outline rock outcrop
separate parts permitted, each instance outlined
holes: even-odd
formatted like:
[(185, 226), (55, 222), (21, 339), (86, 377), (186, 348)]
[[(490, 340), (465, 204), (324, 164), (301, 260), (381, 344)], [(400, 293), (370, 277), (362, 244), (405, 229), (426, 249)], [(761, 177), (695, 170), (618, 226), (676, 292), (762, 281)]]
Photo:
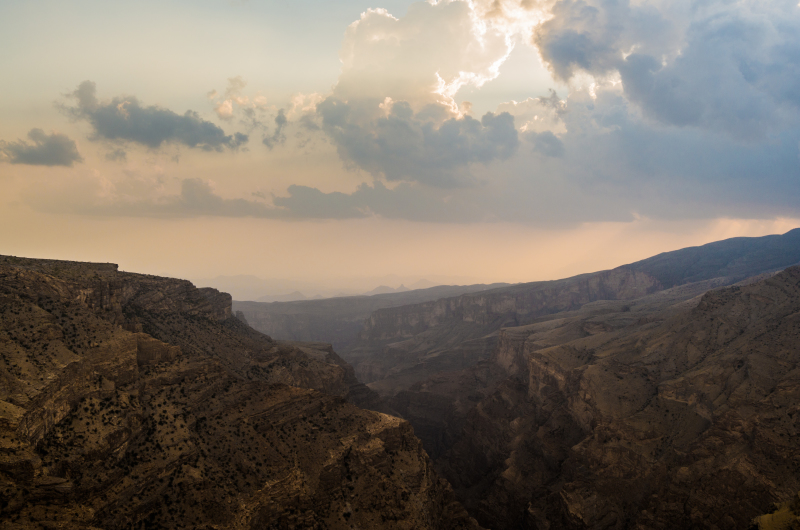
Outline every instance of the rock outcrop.
[(479, 528), (454, 498), (450, 486), (439, 478), (409, 425), (398, 418), (357, 408), (351, 401), (376, 402), (376, 396), (356, 381), (352, 370), (328, 345), (276, 342), (232, 316), (230, 296), (211, 289), (197, 289), (185, 281), (119, 272), (115, 265), (0, 257), (0, 525), (4, 528), (189, 528)]

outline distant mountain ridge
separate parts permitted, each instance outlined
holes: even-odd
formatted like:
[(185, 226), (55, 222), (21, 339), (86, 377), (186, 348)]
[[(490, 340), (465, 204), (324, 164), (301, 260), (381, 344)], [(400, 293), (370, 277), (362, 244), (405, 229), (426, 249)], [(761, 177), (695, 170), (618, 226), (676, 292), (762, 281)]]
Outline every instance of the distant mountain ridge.
[(561, 280), (524, 283), (405, 306), (378, 309), (370, 315), (356, 341), (337, 350), (354, 367), (359, 378), (384, 395), (390, 395), (437, 372), (460, 369), (486, 358), (493, 349), (499, 330), (504, 327), (524, 325), (543, 315), (578, 309), (585, 304), (598, 300), (617, 300), (632, 299), (679, 285), (720, 278), (719, 285), (729, 285), (748, 277), (771, 271), (777, 271), (800, 262), (800, 228), (783, 234), (752, 238), (734, 238), (664, 253), (610, 270), (584, 274)]
[(347, 348), (356, 338), (363, 325), (364, 320), (374, 311), (381, 308), (394, 307), (500, 287), (509, 285), (502, 283), (461, 286), (438, 286), (400, 292), (310, 300), (265, 303), (233, 300), (233, 310), (242, 312), (250, 325), (261, 332), (282, 340), (322, 341), (332, 343), (336, 349)]
[[(342, 352), (360, 379), (389, 400), (390, 407), (411, 423), (439, 472), (451, 482), (460, 501), (483, 526), (497, 530), (525, 528), (601, 529), (746, 528), (752, 519), (800, 489), (798, 441), (800, 437), (800, 310), (800, 238), (800, 229), (760, 238), (736, 238), (665, 253), (611, 270), (548, 282), (534, 282), (373, 312), (353, 348)], [(784, 506), (777, 514), (758, 518), (758, 528), (788, 528), (795, 515)]]

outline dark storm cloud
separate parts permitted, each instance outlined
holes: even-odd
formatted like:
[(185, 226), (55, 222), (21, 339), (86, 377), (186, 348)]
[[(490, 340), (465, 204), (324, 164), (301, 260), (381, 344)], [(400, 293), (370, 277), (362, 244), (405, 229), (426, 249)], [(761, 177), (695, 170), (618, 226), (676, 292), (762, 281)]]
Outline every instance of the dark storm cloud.
[(690, 126), (719, 131), (744, 139), (758, 138), (796, 123), (800, 109), (800, 16), (796, 2), (747, 3), (704, 2), (685, 9), (678, 4), (657, 9), (647, 5), (634, 6), (624, 0), (561, 0), (552, 8), (553, 17), (535, 30), (534, 42), (556, 76), (566, 81), (582, 70), (598, 77), (619, 73), (626, 96), (640, 107), (646, 116), (665, 124), (682, 127)]
[(800, 109), (800, 48), (798, 42), (800, 27), (796, 16), (794, 21), (755, 16), (749, 12), (735, 11), (694, 21), (687, 33), (687, 42), (679, 57), (665, 66), (653, 55), (632, 54), (619, 66), (626, 95), (645, 110), (648, 115), (666, 123), (681, 126), (691, 125), (704, 128), (728, 131), (740, 137), (750, 139), (778, 130), (787, 125), (786, 117), (796, 120)]
[[(577, 193), (595, 196), (596, 201), (614, 199), (624, 210), (646, 216), (675, 219), (722, 216), (756, 218), (800, 215), (800, 150), (800, 124), (771, 135), (762, 141), (744, 141), (723, 131), (711, 131), (695, 127), (662, 127), (642, 119), (635, 107), (618, 91), (600, 91), (595, 99), (574, 95), (568, 103), (570, 111), (564, 118), (568, 132), (560, 137), (565, 155), (559, 159), (548, 159), (547, 173), (575, 186)], [(574, 211), (571, 203), (563, 207)]]
[(557, 79), (568, 80), (581, 70), (600, 75), (613, 71), (617, 68), (624, 52), (633, 46), (648, 49), (662, 49), (670, 44), (674, 38), (672, 24), (651, 6), (632, 7), (627, 0), (561, 0), (555, 4), (552, 10), (552, 18), (540, 25), (534, 33), (533, 40), (543, 57), (549, 64)]
[(431, 110), (426, 108), (416, 115), (406, 102), (395, 102), (387, 116), (362, 118), (363, 109), (369, 102), (350, 103), (331, 97), (319, 104), (316, 111), (322, 117), (322, 128), (337, 146), (340, 157), (377, 176), (383, 176), (390, 181), (416, 181), (439, 187), (450, 187), (463, 185), (469, 181), (465, 168), (472, 163), (487, 164), (495, 160), (506, 160), (516, 151), (519, 142), (512, 115), (506, 113), (497, 114), (487, 113), (479, 121), (468, 116), (461, 119), (450, 118), (437, 125)]
[(115, 141), (128, 141), (138, 143), (151, 148), (157, 148), (166, 143), (172, 142), (208, 151), (220, 151), (224, 148), (236, 149), (248, 141), (248, 136), (241, 133), (226, 135), (221, 128), (210, 122), (203, 120), (196, 112), (188, 111), (183, 115), (155, 106), (144, 106), (133, 96), (117, 97), (107, 102), (101, 102), (97, 99), (95, 82), (85, 81), (69, 96), (76, 101), (77, 105), (62, 107), (69, 115), (77, 119), (87, 121), (94, 129), (94, 138)]
[(55, 133), (47, 134), (41, 129), (36, 128), (29, 131), (28, 136), (30, 142), (22, 140), (15, 142), (8, 142), (0, 141), (0, 152), (13, 164), (41, 165), (46, 166), (64, 166), (71, 167), (74, 163), (84, 161), (77, 149), (76, 143), (64, 134)]

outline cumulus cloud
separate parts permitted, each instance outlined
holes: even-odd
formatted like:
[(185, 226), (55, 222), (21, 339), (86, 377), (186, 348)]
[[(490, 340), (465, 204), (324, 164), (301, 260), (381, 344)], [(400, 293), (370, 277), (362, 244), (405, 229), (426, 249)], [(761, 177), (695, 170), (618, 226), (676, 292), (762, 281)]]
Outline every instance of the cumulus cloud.
[(257, 106), (250, 106), (250, 100), (247, 96), (243, 96), (241, 93), (247, 83), (241, 76), (237, 76), (228, 79), (228, 85), (222, 99), (217, 99), (219, 95), (217, 91), (213, 90), (208, 93), (209, 100), (217, 100), (214, 110), (218, 117), (223, 120), (232, 120), (234, 112), (234, 104), (245, 108), (252, 111), (252, 108)]
[[(425, 218), (411, 204), (426, 204), (422, 196), (436, 197), (433, 217), (460, 220), (476, 218), (541, 222), (545, 219), (619, 220), (632, 216), (774, 215), (779, 202), (782, 213), (798, 211), (787, 199), (797, 188), (800, 95), (794, 87), (800, 86), (800, 10), (790, 2), (761, 3), (712, 1), (699, 4), (594, 0), (455, 0), (412, 4), (406, 17), (396, 18), (384, 10), (369, 10), (348, 28), (341, 50), (342, 73), (332, 95), (317, 104), (316, 113), (299, 118), (307, 131), (321, 130), (330, 138), (344, 162), (373, 174), (375, 181), (351, 194), (325, 194), (314, 188), (293, 187), (290, 195), (277, 201), (300, 212), (329, 212), (332, 217), (390, 213), (382, 204), (395, 204), (394, 214), (413, 219)], [(455, 105), (455, 93), (466, 84), (479, 87), (497, 77), (498, 69), (520, 36), (537, 49), (556, 81), (569, 82), (570, 91), (503, 103), (479, 121), (468, 116), (469, 104)], [(461, 203), (474, 214), (467, 216), (450, 206)], [(413, 189), (416, 203), (399, 199)], [(380, 180), (404, 182), (390, 190)], [(536, 205), (526, 210), (519, 196)], [(442, 192), (450, 194), (444, 209)], [(499, 189), (481, 186), (492, 181)]]
[[(399, 19), (382, 10), (370, 10), (347, 29), (341, 52), (342, 74), (329, 95), (296, 95), (283, 111), (242, 95), (245, 82), (232, 78), (226, 91), (210, 95), (215, 105), (230, 101), (230, 117), (245, 117), (270, 149), (295, 133), (327, 136), (346, 165), (368, 172), (374, 178), (351, 192), (324, 192), (311, 185), (229, 199), (205, 180), (184, 179), (179, 192), (137, 192), (107, 200), (91, 211), (110, 215), (193, 216), (197, 215), (340, 219), (376, 216), (426, 222), (473, 222), (502, 221), (561, 226), (583, 222), (626, 221), (639, 217), (667, 219), (690, 218), (800, 216), (800, 117), (800, 38), (800, 9), (790, 2), (712, 1), (693, 3), (592, 0), (447, 0), (412, 4), (407, 15)], [(493, 80), (513, 45), (535, 45), (556, 80), (568, 81), (569, 91), (533, 93), (526, 100), (504, 102), (478, 120), (470, 116), (469, 104), (455, 104), (459, 86), (479, 87)], [(128, 112), (131, 108), (98, 103), (94, 93), (77, 93), (78, 108), (108, 107), (108, 112)], [(219, 117), (229, 116), (220, 106)]]
[(461, 87), (467, 85), (480, 86), (497, 77), (500, 67), (514, 46), (506, 33), (482, 22), (468, 2), (443, 0), (437, 3), (417, 2), (410, 5), (404, 18), (396, 18), (384, 9), (371, 9), (362, 14), (360, 19), (351, 24), (345, 33), (340, 53), (342, 72), (332, 95), (342, 100), (384, 98), (389, 97), (396, 101), (406, 101), (416, 109), (431, 103), (447, 105), (454, 113), (458, 110), (452, 98)]
[(525, 139), (531, 143), (534, 151), (546, 156), (555, 157), (561, 157), (564, 155), (565, 149), (562, 141), (550, 131), (545, 131), (538, 133), (534, 131), (530, 131), (525, 135)]
[(134, 142), (155, 149), (166, 143), (175, 143), (208, 151), (220, 151), (224, 148), (235, 149), (248, 142), (248, 136), (241, 133), (226, 135), (223, 130), (214, 124), (202, 119), (196, 112), (188, 111), (183, 115), (155, 106), (142, 106), (134, 96), (116, 97), (108, 101), (99, 101), (96, 95), (96, 84), (90, 81), (85, 81), (69, 96), (76, 102), (76, 106), (66, 106), (62, 107), (71, 117), (89, 122), (93, 129), (93, 139)]
[(316, 105), (316, 115), (304, 115), (299, 120), (305, 131), (322, 130), (335, 145), (341, 158), (352, 167), (363, 169), (378, 179), (421, 182), (436, 187), (462, 186), (471, 183), (470, 166), (476, 163), (485, 164), (510, 157), (519, 143), (511, 114), (505, 113), (487, 113), (479, 121), (465, 114), (469, 106), (459, 106), (453, 97), (464, 86), (480, 87), (498, 76), (500, 67), (514, 47), (511, 32), (483, 20), (474, 3), (458, 0), (442, 0), (438, 2), (414, 2), (404, 17), (397, 18), (384, 9), (369, 9), (347, 28), (340, 51), (342, 71), (331, 95)]
[(4, 159), (13, 164), (18, 164), (52, 166), (65, 166), (70, 167), (76, 162), (82, 162), (83, 158), (78, 151), (75, 141), (63, 134), (57, 133), (46, 134), (42, 129), (34, 128), (27, 133), (30, 142), (23, 140), (11, 142), (0, 141), (0, 153)]
[(743, 140), (762, 138), (796, 123), (800, 109), (800, 97), (796, 88), (800, 82), (800, 11), (794, 2), (733, 2), (713, 1), (696, 4), (611, 2), (604, 0), (560, 0), (551, 8), (551, 18), (535, 28), (532, 40), (556, 77), (566, 81), (583, 72), (601, 80), (618, 77), (627, 98), (638, 106), (649, 119), (671, 126), (692, 127), (726, 133)]
[(403, 180), (423, 182), (440, 188), (467, 184), (467, 176), (456, 172), (472, 163), (487, 164), (496, 159), (506, 159), (514, 153), (519, 142), (512, 115), (505, 113), (497, 114), (487, 113), (479, 121), (468, 116), (447, 119), (437, 124), (442, 110), (438, 106), (426, 107), (416, 114), (407, 102), (393, 102), (387, 99), (381, 109), (385, 114), (377, 116), (368, 108), (331, 97), (318, 105), (316, 110), (322, 119), (322, 128), (335, 143), (341, 157), (376, 176), (381, 176), (391, 181)]
[(557, 93), (551, 89), (550, 96), (532, 97), (520, 102), (512, 101), (500, 104), (495, 112), (506, 112), (514, 116), (515, 125), (520, 132), (549, 132), (555, 134), (562, 134), (567, 132), (562, 117), (568, 112), (565, 100), (560, 99)]

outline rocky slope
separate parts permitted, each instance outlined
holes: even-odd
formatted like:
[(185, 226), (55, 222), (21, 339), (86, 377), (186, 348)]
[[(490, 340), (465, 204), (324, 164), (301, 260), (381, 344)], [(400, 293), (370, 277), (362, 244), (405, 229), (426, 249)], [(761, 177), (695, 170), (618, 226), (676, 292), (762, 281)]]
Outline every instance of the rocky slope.
[(575, 311), (544, 317), (526, 326), (503, 329), (491, 359), (466, 370), (434, 377), (395, 397), (395, 405), (411, 421), (470, 513), (483, 525), (498, 530), (508, 528), (745, 528), (774, 502), (791, 497), (800, 485), (800, 270), (796, 266), (778, 274), (736, 286), (709, 290), (713, 282), (692, 283), (630, 301), (599, 301)]
[(349, 349), (361, 330), (365, 319), (374, 311), (378, 309), (418, 303), (506, 286), (507, 284), (477, 285), (461, 286), (439, 286), (396, 293), (379, 294), (371, 296), (350, 296), (325, 299), (267, 303), (233, 301), (233, 310), (240, 311), (252, 326), (259, 331), (279, 339), (301, 341), (314, 341), (331, 343), (338, 352)]
[(185, 281), (119, 272), (113, 264), (92, 264), (0, 257), (0, 525), (4, 528), (186, 528), (478, 528), (454, 499), (448, 484), (438, 478), (408, 423), (384, 414), (362, 410), (349, 401), (374, 402), (374, 395), (356, 381), (351, 368), (326, 345), (275, 342), (231, 315), (231, 297), (212, 289), (197, 289)]
[(800, 491), (791, 499), (781, 503), (776, 503), (774, 511), (756, 518), (751, 526), (751, 530), (800, 530)]
[(371, 314), (353, 346), (340, 351), (342, 355), (353, 366), (359, 379), (383, 395), (391, 396), (438, 373), (462, 369), (487, 358), (495, 346), (500, 328), (529, 324), (544, 316), (578, 309), (586, 304), (601, 300), (629, 300), (674, 287), (713, 279), (719, 284), (732, 284), (747, 277), (784, 268), (800, 261), (800, 228), (783, 235), (757, 238), (736, 238), (662, 254), (645, 260), (611, 270), (555, 281), (522, 284), (395, 308), (379, 309)]

